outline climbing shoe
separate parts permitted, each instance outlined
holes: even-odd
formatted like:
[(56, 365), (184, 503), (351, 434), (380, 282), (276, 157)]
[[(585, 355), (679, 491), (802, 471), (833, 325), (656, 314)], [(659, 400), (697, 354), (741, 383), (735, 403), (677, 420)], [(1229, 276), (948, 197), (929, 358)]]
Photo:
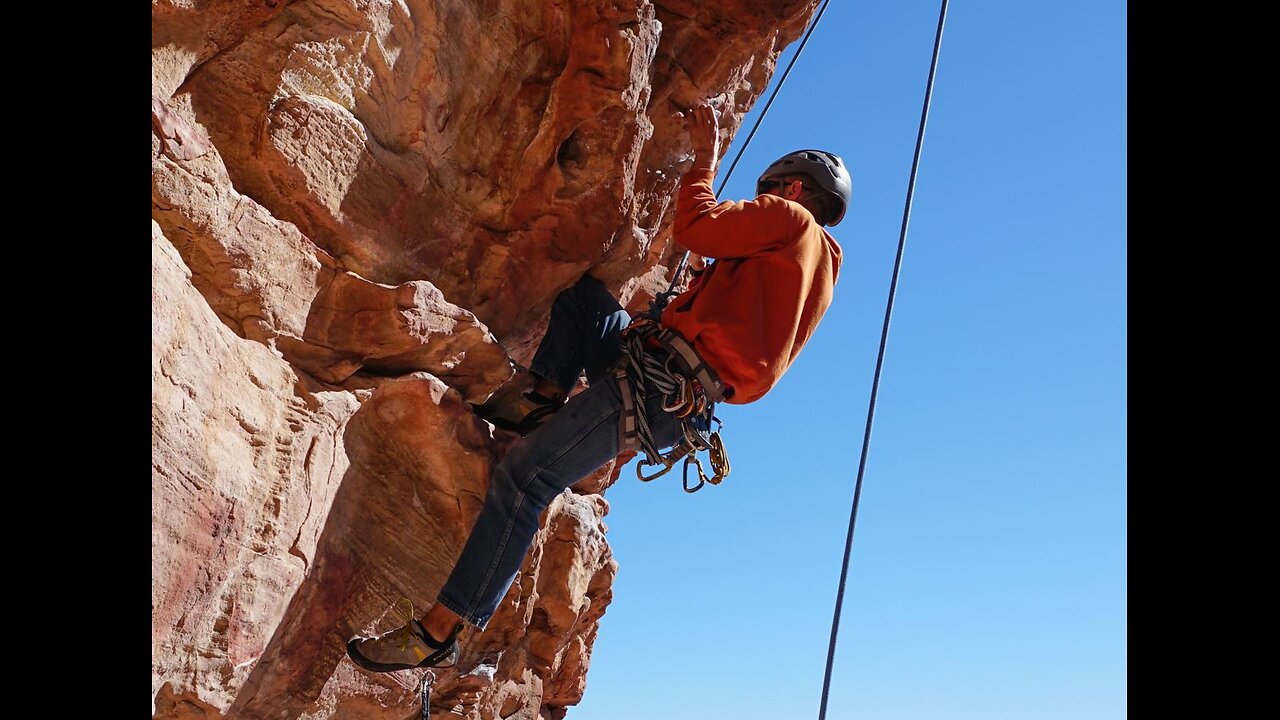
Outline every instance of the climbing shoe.
[(499, 428), (517, 433), (523, 438), (545, 422), (565, 404), (562, 399), (547, 397), (533, 390), (528, 390), (518, 393), (499, 390), (482, 405), (472, 405), (477, 415)]
[(456, 638), (461, 625), (441, 643), (434, 641), (419, 622), (412, 618), (412, 610), (404, 625), (381, 635), (370, 637), (355, 637), (347, 643), (347, 654), (359, 667), (376, 672), (387, 672), (424, 667), (448, 667), (457, 663), (459, 646)]

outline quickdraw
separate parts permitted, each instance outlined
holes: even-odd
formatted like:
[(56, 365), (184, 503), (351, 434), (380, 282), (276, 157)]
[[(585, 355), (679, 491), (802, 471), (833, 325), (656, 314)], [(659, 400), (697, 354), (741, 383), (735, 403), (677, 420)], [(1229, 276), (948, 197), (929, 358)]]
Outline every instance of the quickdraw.
[[(687, 423), (681, 423), (686, 436), (666, 454), (659, 456), (657, 464), (642, 458), (637, 464), (636, 470), (638, 478), (644, 482), (649, 482), (668, 473), (680, 459), (684, 457), (683, 476), (683, 488), (688, 493), (698, 492), (707, 482), (717, 486), (729, 473), (731, 469), (725, 447), (718, 431), (707, 432), (704, 440), (702, 432), (693, 428)], [(713, 472), (712, 476), (707, 476), (695, 453), (700, 450), (706, 450), (709, 454), (709, 459)], [(691, 486), (689, 472), (690, 464), (696, 468), (698, 479), (697, 485)], [(662, 469), (650, 475), (644, 475), (644, 467), (653, 467), (661, 464)]]

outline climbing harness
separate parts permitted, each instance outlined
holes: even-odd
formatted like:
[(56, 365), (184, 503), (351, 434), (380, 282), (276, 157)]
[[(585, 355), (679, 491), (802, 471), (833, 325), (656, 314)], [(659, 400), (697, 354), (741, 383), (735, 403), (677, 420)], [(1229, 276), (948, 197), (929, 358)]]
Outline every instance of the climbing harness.
[[(717, 486), (730, 472), (730, 463), (719, 431), (710, 430), (712, 421), (722, 428), (723, 424), (714, 414), (714, 404), (724, 398), (724, 384), (712, 368), (703, 361), (691, 344), (672, 329), (664, 327), (644, 314), (635, 318), (620, 334), (624, 352), (613, 372), (624, 404), (619, 425), (619, 451), (640, 450), (646, 457), (637, 464), (636, 472), (641, 481), (648, 482), (667, 474), (679, 460), (684, 459), (684, 490), (689, 493), (698, 492), (707, 482)], [(662, 394), (662, 409), (677, 417), (683, 436), (666, 454), (662, 453), (653, 436), (646, 414), (646, 381)], [(706, 475), (696, 453), (700, 451), (708, 452), (712, 476)], [(698, 480), (697, 485), (690, 485), (690, 465), (696, 468)], [(646, 476), (644, 467), (659, 467), (663, 468)]]
[(940, 13), (935, 36), (935, 41), (906, 196), (898, 246), (883, 323), (877, 360), (874, 373), (862, 446), (844, 552), (832, 625), (818, 720), (825, 720), (840, 617), (847, 578), (857, 514), (867, 460), (870, 439), (893, 307), (902, 265), (912, 203), (936, 73), (948, 4), (948, 0), (941, 0)]

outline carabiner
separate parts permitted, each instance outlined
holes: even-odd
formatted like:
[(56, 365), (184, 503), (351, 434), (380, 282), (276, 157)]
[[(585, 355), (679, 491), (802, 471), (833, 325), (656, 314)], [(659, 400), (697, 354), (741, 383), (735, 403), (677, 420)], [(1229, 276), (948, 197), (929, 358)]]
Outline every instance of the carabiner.
[[(697, 459), (695, 454), (691, 453), (685, 459), (683, 471), (684, 473), (683, 483), (685, 492), (690, 493), (694, 493), (701, 489), (708, 479), (704, 473), (700, 463)], [(689, 484), (689, 475), (688, 471), (690, 463), (694, 464), (698, 471), (699, 481), (697, 485), (691, 488)]]
[(642, 469), (645, 466), (655, 466), (660, 463), (649, 463), (641, 459), (636, 466), (636, 473), (639, 479), (643, 482), (649, 482), (662, 476), (668, 473), (674, 465), (674, 461), (668, 463), (664, 463), (663, 469), (649, 476), (644, 475)]
[[(676, 390), (675, 401), (668, 403), (666, 398), (663, 398), (662, 407), (664, 411), (672, 413), (678, 413), (683, 410), (687, 412), (686, 407), (690, 404), (689, 389), (688, 384), (681, 378)], [(682, 415), (677, 415), (677, 417), (682, 417)]]
[(731, 469), (728, 456), (719, 432), (715, 431), (710, 434), (709, 454), (714, 476), (711, 480), (712, 484), (717, 484), (729, 474)]

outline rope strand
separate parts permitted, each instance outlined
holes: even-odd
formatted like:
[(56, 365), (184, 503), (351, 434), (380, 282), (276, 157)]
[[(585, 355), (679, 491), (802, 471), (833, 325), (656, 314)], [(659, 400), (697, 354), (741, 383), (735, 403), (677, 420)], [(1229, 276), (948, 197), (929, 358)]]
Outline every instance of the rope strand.
[(947, 9), (948, 0), (942, 0), (932, 57), (904, 208), (899, 240), (883, 324), (862, 446), (834, 613), (818, 718), (825, 720), (835, 651), (858, 508), (862, 489), (878, 392), (883, 366), (892, 312), (901, 270), (912, 203), (936, 73)]
[(806, 32), (796, 52), (789, 62), (778, 84), (774, 89), (760, 115), (757, 119), (743, 145), (739, 150), (724, 177), (719, 188), (716, 193), (717, 198), (723, 190), (742, 156), (768, 112), (773, 102), (803, 50), (830, 2), (830, 0), (825, 0)]
[[(720, 186), (716, 191), (717, 198), (721, 195), (739, 161), (759, 128), (778, 94), (829, 4), (831, 0), (825, 0), (803, 37), (799, 46), (786, 67), (783, 74), (766, 103), (761, 113), (757, 118), (744, 143), (740, 148), (722, 179)], [(665, 294), (670, 295), (674, 287), (679, 283), (680, 277), (686, 266), (690, 253), (687, 249), (678, 264), (672, 280)]]

